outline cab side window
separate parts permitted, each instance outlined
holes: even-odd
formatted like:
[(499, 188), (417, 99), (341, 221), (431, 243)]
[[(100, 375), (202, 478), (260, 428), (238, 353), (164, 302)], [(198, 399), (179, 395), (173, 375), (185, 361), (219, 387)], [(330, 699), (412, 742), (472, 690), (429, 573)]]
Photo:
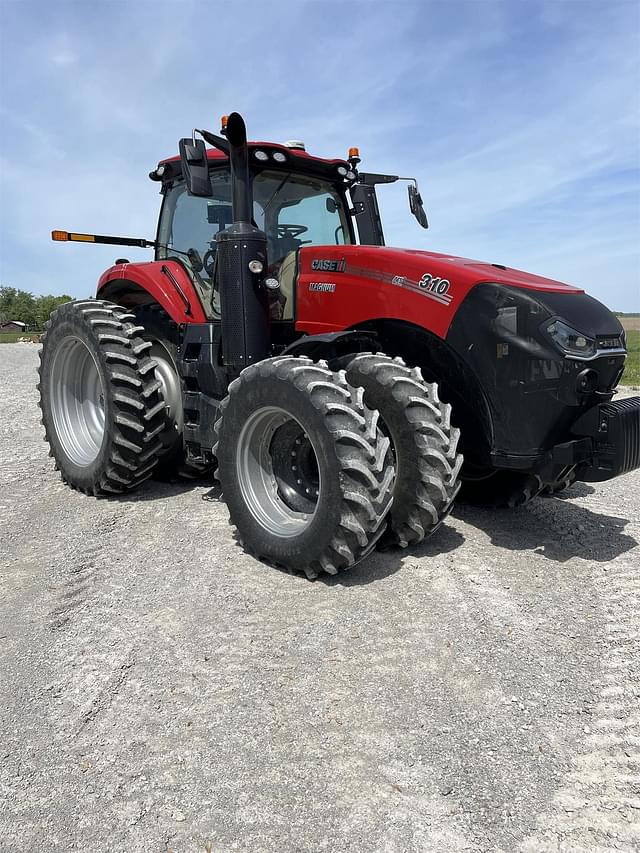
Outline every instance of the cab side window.
[(163, 204), (158, 237), (161, 246), (157, 251), (158, 259), (176, 258), (192, 271), (195, 285), (202, 291), (205, 304), (213, 304), (214, 315), (219, 315), (219, 305), (213, 290), (213, 277), (216, 247), (215, 239), (217, 232), (227, 227), (232, 221), (230, 176), (228, 168), (212, 172), (213, 198), (204, 198), (189, 195), (184, 184), (180, 182), (168, 190)]

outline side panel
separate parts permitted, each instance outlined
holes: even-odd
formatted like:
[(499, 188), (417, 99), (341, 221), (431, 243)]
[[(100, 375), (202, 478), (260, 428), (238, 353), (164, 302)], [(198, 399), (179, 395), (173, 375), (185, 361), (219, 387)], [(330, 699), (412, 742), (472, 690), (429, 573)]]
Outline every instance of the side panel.
[(298, 331), (316, 334), (347, 329), (366, 322), (388, 318), (414, 323), (444, 338), (455, 312), (473, 285), (470, 277), (454, 276), (454, 269), (439, 274), (437, 263), (406, 253), (399, 256), (383, 247), (321, 246), (301, 249), (297, 290), (297, 306), (296, 327)]
[(154, 301), (160, 304), (170, 317), (178, 324), (205, 323), (207, 319), (199, 297), (187, 273), (180, 263), (173, 260), (163, 260), (150, 262), (121, 264), (111, 267), (100, 277), (97, 288), (97, 296), (109, 299), (129, 307)]

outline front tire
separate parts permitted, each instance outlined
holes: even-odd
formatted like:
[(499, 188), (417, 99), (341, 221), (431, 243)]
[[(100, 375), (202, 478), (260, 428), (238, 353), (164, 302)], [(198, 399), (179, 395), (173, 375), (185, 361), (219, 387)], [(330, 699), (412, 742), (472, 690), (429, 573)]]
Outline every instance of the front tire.
[(292, 570), (303, 571), (310, 579), (322, 572), (334, 574), (355, 564), (370, 552), (384, 530), (385, 518), (391, 504), (394, 473), (388, 441), (377, 428), (378, 414), (364, 407), (362, 390), (349, 387), (343, 372), (335, 373), (305, 358), (281, 357), (260, 362), (243, 370), (239, 378), (232, 382), (216, 423), (218, 475), (231, 520), (245, 549), (257, 557)]
[(378, 410), (391, 441), (396, 460), (396, 476), (389, 528), (385, 538), (386, 543), (406, 547), (411, 544), (417, 544), (437, 530), (450, 511), (460, 485), (458, 477), (463, 458), (457, 451), (459, 430), (450, 426), (451, 406), (439, 401), (436, 384), (425, 383), (419, 368), (408, 368), (401, 359), (379, 354), (364, 353), (352, 359), (346, 369), (347, 380), (353, 387), (363, 387), (365, 404), (370, 408)]
[(161, 445), (157, 437), (164, 427), (164, 401), (161, 395), (161, 385), (155, 374), (156, 363), (149, 355), (151, 344), (142, 339), (133, 314), (112, 303), (99, 300), (67, 302), (53, 312), (42, 337), (38, 386), (45, 436), (62, 478), (71, 487), (96, 496), (123, 492), (134, 488), (150, 477), (157, 463)]

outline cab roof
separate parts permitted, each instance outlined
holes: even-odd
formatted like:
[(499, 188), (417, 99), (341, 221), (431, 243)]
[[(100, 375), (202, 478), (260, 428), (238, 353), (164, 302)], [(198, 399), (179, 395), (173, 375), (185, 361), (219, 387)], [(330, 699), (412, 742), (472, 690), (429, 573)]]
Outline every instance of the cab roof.
[[(342, 166), (347, 170), (352, 171), (352, 165), (346, 160), (337, 158), (331, 159), (316, 157), (301, 149), (289, 147), (278, 143), (254, 141), (248, 142), (250, 164), (255, 166), (282, 169), (291, 169), (313, 173), (330, 180), (345, 180), (344, 176), (338, 173), (338, 167)], [(159, 160), (158, 166), (167, 166), (161, 178), (164, 182), (181, 177), (182, 173), (179, 154)], [(211, 147), (206, 150), (208, 161), (212, 164), (228, 162), (228, 156), (221, 151)], [(254, 153), (260, 150), (265, 151), (268, 156), (268, 160), (257, 160)], [(280, 152), (285, 155), (285, 160), (281, 162), (275, 161), (271, 155), (276, 152)], [(153, 179), (158, 180), (152, 171), (149, 176)]]

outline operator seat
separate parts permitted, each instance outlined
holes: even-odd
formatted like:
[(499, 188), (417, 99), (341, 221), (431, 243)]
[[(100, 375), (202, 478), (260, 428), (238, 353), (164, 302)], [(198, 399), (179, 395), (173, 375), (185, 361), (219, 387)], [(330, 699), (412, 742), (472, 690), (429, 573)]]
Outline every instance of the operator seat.
[(280, 286), (277, 292), (277, 316), (272, 315), (272, 319), (289, 320), (293, 320), (294, 292), (294, 288), (297, 266), (297, 250), (287, 252), (277, 268), (274, 272), (274, 276), (278, 279)]

